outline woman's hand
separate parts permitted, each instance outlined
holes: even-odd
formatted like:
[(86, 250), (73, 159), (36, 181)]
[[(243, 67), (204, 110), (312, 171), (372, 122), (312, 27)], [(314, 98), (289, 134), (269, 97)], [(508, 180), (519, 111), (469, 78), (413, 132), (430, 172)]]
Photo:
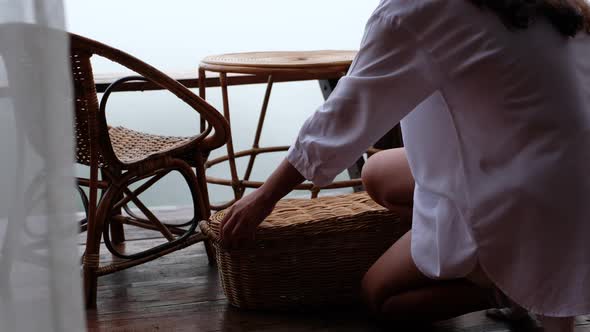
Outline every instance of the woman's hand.
[(303, 176), (285, 159), (262, 186), (257, 190), (250, 194), (243, 197), (232, 206), (225, 216), (220, 225), (220, 238), (222, 246), (232, 248), (238, 246), (242, 240), (252, 240), (258, 226), (272, 211), (278, 201), (304, 180)]
[(257, 226), (272, 212), (277, 201), (265, 195), (263, 190), (257, 190), (252, 193), (243, 197), (234, 204), (229, 210), (221, 222), (220, 228), (221, 242), (222, 246), (230, 248), (234, 248), (245, 241), (253, 241)]

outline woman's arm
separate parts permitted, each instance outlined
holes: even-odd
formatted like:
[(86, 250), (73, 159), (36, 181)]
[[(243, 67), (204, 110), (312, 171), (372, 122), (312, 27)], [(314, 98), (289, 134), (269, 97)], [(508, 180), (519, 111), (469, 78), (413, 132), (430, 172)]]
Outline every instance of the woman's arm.
[(311, 181), (318, 187), (326, 186), (341, 172), (353, 163), (373, 144), (419, 104), (436, 90), (436, 75), (432, 75), (425, 53), (419, 49), (417, 40), (412, 32), (400, 26), (399, 20), (392, 16), (383, 17), (378, 10), (368, 22), (365, 35), (359, 51), (347, 75), (341, 79), (329, 98), (303, 125), (297, 139), (290, 149), (286, 158), (263, 186), (235, 203), (222, 223), (222, 240), (227, 245), (235, 245), (241, 240), (252, 238), (258, 225), (270, 214), (276, 203), (305, 178)]
[(259, 189), (237, 201), (232, 207), (221, 222), (221, 239), (222, 245), (229, 247), (234, 247), (238, 245), (240, 241), (251, 239), (255, 233), (257, 227), (272, 211), (277, 202), (294, 189), (294, 187), (303, 182), (304, 178), (296, 168), (294, 167), (285, 159), (272, 174), (269, 178)]

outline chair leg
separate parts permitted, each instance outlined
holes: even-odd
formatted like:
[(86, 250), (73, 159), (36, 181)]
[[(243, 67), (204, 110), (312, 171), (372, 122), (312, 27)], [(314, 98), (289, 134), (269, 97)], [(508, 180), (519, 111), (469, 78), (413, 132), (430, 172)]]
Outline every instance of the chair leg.
[(97, 270), (99, 268), (100, 258), (100, 244), (102, 227), (96, 227), (95, 223), (96, 219), (94, 218), (88, 228), (87, 238), (85, 251), (83, 259), (83, 282), (86, 308), (88, 309), (96, 307), (97, 293), (97, 281), (98, 277)]
[(84, 272), (83, 278), (84, 286), (84, 291), (85, 303), (86, 309), (91, 309), (96, 308), (97, 300), (97, 283), (98, 277), (96, 273), (96, 269), (91, 267), (87, 267), (85, 266), (83, 270)]
[(96, 306), (97, 288), (97, 270), (99, 266), (99, 260), (100, 242), (102, 231), (101, 210), (98, 204), (98, 167), (96, 147), (91, 147), (91, 158), (89, 189), (89, 204), (87, 218), (87, 234), (85, 250), (83, 260), (83, 269), (84, 287), (85, 303), (87, 308), (92, 308)]
[(209, 266), (216, 266), (216, 251), (210, 240), (206, 239), (204, 242), (205, 247), (208, 259)]
[[(100, 252), (101, 240), (105, 222), (111, 215), (111, 209), (113, 198), (122, 195), (121, 189), (110, 187), (105, 191), (100, 203), (96, 208), (91, 208), (92, 213), (89, 219), (85, 252), (83, 262), (85, 299), (87, 308), (96, 308), (97, 292), (98, 271), (100, 264)], [(91, 196), (96, 197), (96, 190), (93, 194), (91, 187)], [(91, 201), (95, 201), (93, 198)]]
[[(111, 240), (113, 244), (122, 244), (125, 240), (124, 226), (122, 223), (115, 221), (110, 221), (110, 228)], [(118, 209), (114, 209), (109, 215), (122, 215), (122, 209), (120, 208)], [(120, 176), (122, 172), (118, 171), (110, 171), (111, 176)], [(124, 195), (120, 195), (117, 199), (118, 200), (122, 199)], [(103, 177), (104, 179), (107, 175), (103, 172)]]
[[(199, 153), (197, 160), (195, 168), (195, 173), (196, 184), (199, 191), (201, 193), (200, 198), (200, 214), (201, 220), (208, 220), (211, 214), (211, 205), (209, 200), (207, 184), (206, 179), (206, 174), (204, 166), (205, 162), (202, 155)], [(216, 266), (216, 252), (215, 248), (210, 240), (206, 239), (204, 243), (208, 260), (209, 266)]]
[[(121, 222), (114, 221), (110, 223), (110, 227), (111, 239), (113, 244), (120, 244), (124, 242), (125, 240), (124, 226)], [(118, 213), (115, 214), (120, 214), (120, 208)]]
[(95, 216), (89, 223), (87, 233), (86, 247), (83, 259), (83, 281), (86, 309), (96, 308), (97, 292), (97, 282), (98, 276), (97, 271), (100, 264), (100, 244), (102, 235), (103, 223), (101, 218), (100, 207), (99, 207)]

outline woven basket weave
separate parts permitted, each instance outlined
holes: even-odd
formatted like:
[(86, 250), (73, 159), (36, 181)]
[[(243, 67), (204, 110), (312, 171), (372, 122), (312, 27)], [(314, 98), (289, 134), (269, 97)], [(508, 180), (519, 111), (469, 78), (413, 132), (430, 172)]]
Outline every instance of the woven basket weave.
[(246, 247), (229, 250), (220, 247), (218, 243), (219, 225), (224, 215), (224, 210), (216, 214), (208, 221), (200, 223), (201, 229), (212, 241), (217, 250), (217, 261), (224, 290), (230, 304), (241, 308), (254, 309), (306, 309), (329, 305), (349, 305), (358, 303), (361, 277), (381, 254), (409, 229), (410, 225), (372, 201), (366, 193), (353, 194), (313, 199), (293, 199), (280, 201), (273, 212), (258, 228), (255, 242)]

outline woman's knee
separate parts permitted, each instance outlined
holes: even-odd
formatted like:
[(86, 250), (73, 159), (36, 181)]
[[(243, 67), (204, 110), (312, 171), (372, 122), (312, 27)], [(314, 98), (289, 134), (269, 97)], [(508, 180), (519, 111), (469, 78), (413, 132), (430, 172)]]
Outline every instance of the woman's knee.
[(407, 160), (404, 149), (393, 149), (380, 152), (370, 157), (364, 166), (362, 172), (362, 179), (365, 189), (372, 199), (381, 205), (389, 208), (392, 206), (401, 206), (411, 204), (413, 194), (414, 182)]
[(364, 165), (362, 169), (361, 176), (363, 185), (368, 194), (378, 203), (380, 203), (379, 198), (380, 185), (378, 181), (380, 174), (380, 167), (378, 159), (378, 154), (377, 154), (370, 157)]
[(362, 298), (364, 303), (371, 315), (380, 320), (404, 322), (413, 320), (410, 313), (417, 309), (415, 308), (410, 308), (408, 303), (404, 303), (402, 297), (390, 294), (386, 294), (386, 289), (374, 280), (368, 272), (363, 279), (362, 284)]
[(393, 298), (411, 289), (422, 287), (433, 282), (421, 273), (416, 267), (411, 257), (411, 233), (408, 232), (397, 241), (368, 269), (363, 278), (361, 284), (361, 294), (365, 304), (371, 312), (377, 316), (383, 315), (386, 307), (387, 301), (391, 302), (389, 306), (395, 305)]
[(412, 282), (407, 282), (403, 279), (413, 278), (402, 273), (397, 273), (401, 268), (405, 272), (411, 269), (401, 266), (406, 264), (400, 256), (403, 256), (405, 247), (409, 247), (409, 235), (406, 234), (381, 256), (368, 270), (363, 277), (361, 284), (361, 296), (364, 303), (371, 313), (378, 316), (382, 313), (383, 306), (388, 298), (404, 288), (404, 284)]
[(379, 179), (382, 175), (382, 165), (383, 161), (381, 159), (380, 152), (370, 157), (364, 165), (362, 169), (361, 176), (364, 187), (367, 192), (371, 195), (376, 194), (380, 188)]

